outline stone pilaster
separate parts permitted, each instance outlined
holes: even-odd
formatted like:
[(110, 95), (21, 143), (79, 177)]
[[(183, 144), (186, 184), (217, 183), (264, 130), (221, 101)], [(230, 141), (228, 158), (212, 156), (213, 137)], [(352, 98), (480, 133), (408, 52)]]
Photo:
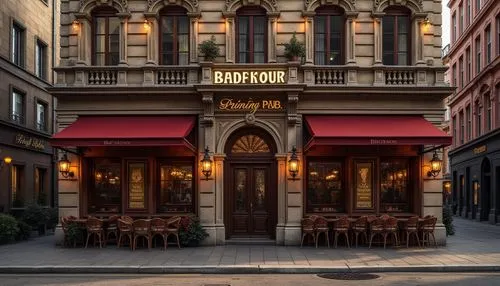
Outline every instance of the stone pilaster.
[(277, 62), (276, 53), (277, 45), (276, 47), (277, 29), (277, 20), (279, 16), (279, 12), (269, 12), (267, 13), (268, 19), (268, 62), (271, 63), (275, 63)]
[(313, 64), (314, 62), (314, 18), (315, 12), (307, 11), (303, 11), (302, 14), (305, 20), (305, 39), (306, 55), (306, 59), (305, 57), (306, 64)]
[(223, 12), (223, 16), (225, 17), (226, 25), (225, 24), (226, 29), (225, 33), (226, 39), (225, 48), (226, 46), (226, 62), (231, 63), (235, 63), (235, 12)]
[(216, 235), (216, 244), (219, 245), (224, 244), (225, 240), (224, 210), (224, 164), (225, 154), (214, 154), (215, 168), (215, 182), (216, 204), (216, 219), (215, 223)]
[(155, 13), (146, 13), (144, 14), (149, 27), (147, 33), (147, 58), (146, 65), (154, 65), (158, 64), (157, 55), (157, 40), (159, 36), (159, 24)]
[(276, 239), (276, 244), (282, 245), (285, 244), (286, 238), (285, 239), (286, 216), (287, 201), (286, 198), (287, 172), (287, 164), (286, 166), (287, 154), (277, 154), (275, 155), (277, 162), (277, 176), (278, 174), (277, 183), (277, 197), (278, 205), (277, 216)]
[(374, 65), (382, 65), (382, 17), (383, 17), (385, 13), (376, 12), (372, 13), (372, 14), (374, 29)]
[(345, 33), (346, 35), (346, 48), (346, 63), (349, 65), (355, 65), (356, 63), (355, 52), (355, 20), (358, 14), (357, 12), (347, 12), (346, 14), (347, 18), (345, 30), (346, 29)]
[(413, 35), (415, 35), (415, 41), (413, 41), (412, 53), (414, 57), (412, 61), (415, 65), (420, 66), (425, 65), (424, 54), (424, 41), (425, 29), (424, 24), (425, 26), (424, 20), (427, 14), (423, 13), (417, 13), (413, 15), (412, 24)]
[(198, 61), (198, 35), (199, 31), (198, 26), (198, 21), (201, 16), (201, 13), (197, 12), (195, 13), (188, 13), (188, 16), (190, 20), (190, 63), (197, 63)]
[(115, 14), (120, 18), (120, 28), (119, 55), (119, 65), (124, 66), (128, 66), (127, 60), (128, 42), (127, 30), (128, 22), (128, 18), (131, 16), (130, 13), (119, 13)]

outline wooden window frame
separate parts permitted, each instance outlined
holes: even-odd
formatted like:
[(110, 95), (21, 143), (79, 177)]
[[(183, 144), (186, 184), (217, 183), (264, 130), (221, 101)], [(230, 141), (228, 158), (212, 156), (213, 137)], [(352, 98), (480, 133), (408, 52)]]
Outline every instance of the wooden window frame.
[[(110, 35), (115, 35), (109, 33), (109, 18), (118, 18), (117, 14), (119, 12), (113, 8), (102, 8), (92, 11), (91, 34), (91, 48), (92, 54), (91, 58), (92, 62), (92, 65), (96, 65), (97, 57), (96, 45), (97, 31), (97, 18), (105, 18), (105, 30), (104, 34), (105, 40), (105, 48), (103, 53), (105, 54), (104, 66), (115, 66), (111, 62), (111, 58), (110, 54), (112, 53), (109, 46), (109, 41)], [(118, 34), (119, 38), (120, 36), (121, 30)], [(118, 55), (120, 54), (120, 50), (118, 50)]]
[(461, 110), (459, 112), (459, 123), (460, 129), (459, 140), (460, 144), (464, 144), (465, 140), (465, 127), (464, 112), (465, 111)]
[[(325, 31), (325, 65), (330, 65), (329, 60), (331, 56), (331, 50), (330, 46), (331, 36), (330, 24), (333, 16), (342, 16), (342, 26), (340, 30), (340, 48), (338, 56), (340, 60), (339, 61), (338, 65), (345, 65), (345, 56), (344, 52), (345, 42), (345, 23), (346, 19), (344, 11), (336, 6), (322, 6), (316, 9), (316, 16), (326, 16)], [(317, 26), (315, 22), (314, 29), (314, 36), (316, 39), (317, 31)], [(314, 44), (314, 59), (316, 59), (317, 48)]]
[[(189, 17), (187, 15), (187, 10), (181, 7), (177, 6), (169, 6), (168, 9), (165, 9), (160, 12), (159, 27), (160, 25), (159, 38), (159, 49), (158, 47), (159, 52), (160, 64), (164, 66), (163, 59), (165, 53), (162, 49), (163, 32), (162, 27), (163, 29), (163, 19), (169, 17), (173, 17), (172, 38), (173, 36), (173, 51), (171, 51), (173, 58), (173, 65), (179, 65), (179, 56), (180, 54), (178, 50), (178, 38), (179, 34), (178, 27), (178, 17), (186, 17), (189, 21)], [(189, 40), (191, 36), (189, 26), (188, 29), (188, 65), (189, 63), (189, 53), (191, 49), (190, 42)]]
[[(34, 121), (35, 129), (39, 131), (46, 132), (48, 132), (48, 102), (45, 101), (39, 98), (35, 98), (34, 114), (35, 114), (34, 118), (35, 120)], [(43, 128), (40, 128), (38, 118), (38, 104), (40, 104), (44, 106), (45, 108), (44, 120), (44, 124)]]
[[(412, 53), (411, 49), (412, 45), (411, 36), (412, 38), (411, 16), (410, 12), (407, 8), (403, 8), (395, 6), (389, 6), (385, 11), (386, 14), (383, 16), (382, 23), (384, 18), (389, 17), (394, 17), (394, 29), (393, 33), (394, 45), (394, 50), (392, 51), (393, 55), (393, 62), (390, 64), (383, 62), (384, 65), (403, 65), (403, 64), (398, 62), (398, 47), (399, 49), (398, 40), (399, 35), (398, 28), (398, 19), (405, 17), (407, 18), (408, 29), (407, 38), (407, 61), (404, 65), (411, 65), (411, 59)], [(382, 61), (384, 58), (383, 37), (384, 35), (382, 26)]]
[(459, 8), (459, 17), (458, 30), (459, 28), (458, 38), (460, 37), (464, 30), (464, 16), (463, 5), (464, 4), (460, 3)]
[(482, 119), (483, 121), (482, 114), (482, 105), (478, 99), (475, 104), (476, 108), (476, 137), (478, 137), (482, 135), (483, 134), (482, 129)]
[[(236, 12), (235, 39), (235, 51), (236, 63), (254, 63), (254, 19), (256, 17), (264, 17), (266, 24), (269, 20), (266, 13), (263, 7), (257, 6), (250, 6), (241, 8)], [(248, 62), (240, 62), (239, 57), (240, 50), (239, 43), (239, 29), (240, 21), (241, 17), (249, 17), (249, 34), (248, 32), (249, 49), (246, 53), (248, 54), (249, 60)], [(264, 40), (265, 38), (264, 47), (264, 63), (268, 63), (268, 34), (267, 23), (264, 32)]]
[(465, 85), (464, 70), (464, 66), (463, 55), (461, 55), (459, 59), (459, 84), (460, 88), (463, 88)]
[[(41, 79), (46, 80), (47, 78), (47, 70), (48, 66), (47, 53), (48, 46), (46, 42), (37, 37), (35, 37), (35, 68), (34, 66), (35, 75)], [(37, 57), (37, 50), (40, 49), (40, 57)], [(38, 65), (38, 70), (37, 68)]]
[(453, 44), (457, 39), (457, 24), (456, 11), (454, 11), (454, 13), (452, 14), (452, 18), (451, 34)]
[(485, 28), (484, 32), (485, 36), (484, 47), (485, 45), (485, 62), (484, 66), (487, 66), (492, 60), (492, 52), (491, 48), (492, 48), (491, 29), (491, 25), (489, 25)]
[(466, 75), (466, 79), (467, 83), (469, 83), (472, 75), (472, 58), (470, 46), (466, 48), (465, 53), (465, 59), (467, 68)]
[[(26, 27), (16, 20), (12, 20), (11, 24), (10, 35), (10, 56), (12, 63), (20, 67), (25, 68), (26, 62)], [(16, 43), (14, 43), (14, 29), (18, 36)], [(13, 55), (16, 51), (16, 56)]]
[[(418, 159), (414, 157), (410, 156), (379, 156), (377, 164), (377, 173), (374, 174), (378, 178), (377, 185), (378, 196), (377, 205), (377, 212), (390, 213), (415, 213), (415, 203), (416, 199), (414, 196), (418, 193), (414, 190), (418, 189), (417, 185), (416, 185), (419, 180), (418, 175)], [(406, 205), (408, 209), (407, 211), (382, 211), (382, 204), (382, 163), (385, 162), (393, 162), (395, 161), (405, 161), (407, 164), (407, 186), (406, 184), (407, 200)], [(392, 203), (385, 203), (385, 205), (389, 205)]]
[(467, 127), (467, 141), (470, 141), (472, 138), (472, 113), (471, 106), (469, 103), (466, 107), (465, 111), (466, 115)]
[(481, 71), (481, 37), (479, 36), (477, 36), (474, 41), (475, 49), (475, 53), (476, 71), (475, 75), (477, 76)]
[[(155, 179), (156, 177), (154, 188), (154, 210), (156, 214), (170, 215), (171, 214), (195, 214), (197, 205), (197, 189), (198, 173), (196, 161), (194, 157), (168, 157), (164, 158), (158, 158), (156, 164)], [(161, 166), (186, 166), (190, 165), (192, 169), (192, 191), (191, 206), (192, 212), (186, 212), (180, 211), (172, 212), (164, 211), (160, 211), (161, 181)], [(176, 206), (174, 203), (172, 206)]]
[[(16, 123), (17, 124), (21, 125), (25, 125), (26, 123), (26, 106), (27, 98), (26, 100), (27, 95), (26, 91), (23, 90), (17, 87), (11, 85), (9, 89), (10, 90), (9, 95), (9, 120)], [(18, 120), (14, 119), (14, 108), (13, 93), (16, 93), (21, 95), (23, 100), (22, 105), (22, 112), (20, 120)]]

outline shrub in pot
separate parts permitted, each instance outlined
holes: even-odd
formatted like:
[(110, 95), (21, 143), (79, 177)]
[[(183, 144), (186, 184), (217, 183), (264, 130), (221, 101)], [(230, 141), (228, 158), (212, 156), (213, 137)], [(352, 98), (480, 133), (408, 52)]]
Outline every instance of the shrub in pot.
[(81, 226), (76, 223), (69, 223), (66, 235), (67, 237), (67, 242), (71, 245), (75, 245), (78, 243), (82, 243), (84, 242), (85, 228)]
[(45, 210), (47, 214), (47, 224), (46, 222), (47, 229), (50, 229), (55, 230), (55, 228), (57, 225), (59, 221), (58, 210), (57, 208), (47, 208), (49, 209), (45, 209)]
[(445, 205), (444, 207), (443, 205), (443, 223), (445, 226), (446, 230), (446, 234), (447, 236), (452, 235), (454, 235), (455, 231), (453, 223), (452, 211), (449, 205)]
[(182, 218), (179, 232), (180, 244), (183, 246), (198, 246), (200, 242), (204, 240), (209, 235), (200, 223), (199, 219), (187, 216)]
[(10, 243), (11, 242), (15, 241), (19, 231), (18, 225), (16, 220), (13, 216), (4, 214), (0, 214), (0, 244)]
[(290, 61), (298, 61), (305, 56), (306, 51), (305, 44), (297, 39), (295, 32), (292, 37), (288, 43), (284, 43), (284, 56)]
[(216, 38), (213, 34), (210, 39), (211, 40), (206, 40), (199, 44), (199, 50), (202, 55), (203, 55), (205, 60), (208, 61), (212, 61), (220, 55), (220, 50), (216, 42)]
[(16, 239), (17, 241), (29, 239), (31, 230), (32, 229), (30, 225), (29, 225), (25, 222), (21, 220), (17, 220), (17, 225), (19, 230), (17, 234)]
[(30, 225), (33, 231), (38, 231), (40, 235), (41, 234), (45, 233), (46, 224), (49, 218), (46, 210), (40, 206), (36, 204), (30, 204), (24, 211), (22, 216), (22, 220), (28, 224), (29, 225)]

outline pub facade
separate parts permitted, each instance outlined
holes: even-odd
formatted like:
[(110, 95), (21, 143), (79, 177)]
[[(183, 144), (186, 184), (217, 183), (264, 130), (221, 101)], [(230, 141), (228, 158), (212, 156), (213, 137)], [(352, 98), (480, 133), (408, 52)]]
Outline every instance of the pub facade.
[[(442, 148), (451, 143), (451, 138), (437, 128), (444, 114), (442, 99), (452, 91), (444, 82), (444, 70), (440, 58), (440, 9), (430, 1), (294, 0), (288, 1), (254, 0), (215, 1), (172, 0), (138, 1), (62, 1), (62, 64), (56, 68), (57, 82), (51, 92), (58, 98), (57, 119), (58, 130), (51, 142), (60, 152), (59, 187), (60, 215), (89, 216), (128, 215), (134, 217), (197, 215), (210, 235), (206, 244), (223, 244), (236, 237), (273, 239), (278, 244), (292, 245), (300, 243), (302, 218), (313, 213), (331, 217), (389, 213), (396, 216), (435, 215), (439, 221), (436, 231), (438, 243), (445, 243), (445, 231), (441, 221), (442, 204), (441, 175), (432, 162), (438, 162)], [(297, 60), (284, 58), (284, 45), (295, 35), (305, 46), (305, 54)], [(214, 36), (221, 54), (211, 62), (206, 61), (197, 46)]]

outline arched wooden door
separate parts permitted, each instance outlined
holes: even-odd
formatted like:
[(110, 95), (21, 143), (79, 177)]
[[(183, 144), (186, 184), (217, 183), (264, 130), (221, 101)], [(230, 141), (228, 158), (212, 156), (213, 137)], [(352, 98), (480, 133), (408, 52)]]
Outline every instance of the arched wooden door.
[(244, 129), (238, 131), (230, 137), (226, 146), (225, 181), (225, 216), (226, 238), (238, 237), (275, 238), (277, 205), (276, 182), (276, 161), (274, 157), (276, 148), (270, 135), (259, 129)]

